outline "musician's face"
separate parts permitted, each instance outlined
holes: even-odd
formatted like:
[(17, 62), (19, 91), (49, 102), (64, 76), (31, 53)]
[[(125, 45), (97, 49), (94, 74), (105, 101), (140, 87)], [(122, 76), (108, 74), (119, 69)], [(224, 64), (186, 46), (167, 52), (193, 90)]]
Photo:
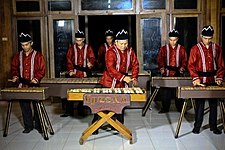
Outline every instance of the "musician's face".
[(169, 43), (171, 47), (175, 47), (176, 46), (178, 41), (178, 37), (169, 37)]
[(106, 41), (108, 45), (111, 45), (113, 42), (113, 37), (111, 36), (106, 36)]
[(22, 45), (21, 46), (25, 52), (29, 52), (28, 51), (32, 50), (32, 42), (24, 42), (20, 44)]
[(121, 49), (119, 50), (124, 51), (128, 46), (128, 40), (116, 40), (116, 42), (115, 42), (117, 47), (119, 48), (117, 49)]
[(202, 38), (202, 42), (206, 45), (210, 45), (211, 41), (212, 43), (212, 38), (214, 37), (207, 37), (201, 36)]
[(86, 38), (75, 38), (75, 42), (78, 46), (82, 46), (85, 39)]

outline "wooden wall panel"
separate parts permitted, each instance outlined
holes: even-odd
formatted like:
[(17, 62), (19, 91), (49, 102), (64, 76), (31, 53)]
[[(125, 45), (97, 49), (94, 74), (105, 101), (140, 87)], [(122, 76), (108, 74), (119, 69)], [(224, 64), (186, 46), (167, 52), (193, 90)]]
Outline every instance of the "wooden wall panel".
[(10, 72), (10, 68), (11, 60), (13, 55), (12, 44), (12, 36), (13, 38), (12, 30), (13, 32), (12, 21), (12, 1), (6, 0), (1, 0), (0, 3), (1, 8), (0, 11), (1, 11), (0, 16), (1, 20), (0, 21), (0, 28), (1, 32), (0, 33), (1, 37), (0, 54), (0, 59), (1, 57), (0, 64), (1, 71), (0, 80), (0, 86), (1, 88), (6, 86), (7, 84), (7, 79), (9, 78)]

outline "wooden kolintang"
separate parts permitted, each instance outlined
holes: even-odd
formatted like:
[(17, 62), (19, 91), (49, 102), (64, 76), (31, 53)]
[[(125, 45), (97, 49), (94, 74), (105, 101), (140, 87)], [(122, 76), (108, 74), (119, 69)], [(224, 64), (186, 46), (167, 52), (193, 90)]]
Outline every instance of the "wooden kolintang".
[(67, 89), (76, 88), (91, 88), (100, 87), (100, 85), (99, 83), (100, 77), (90, 77), (88, 78), (45, 78), (41, 80), (40, 86), (43, 87), (49, 87), (48, 92), (49, 96), (55, 97), (59, 97), (63, 99), (67, 98)]
[(7, 114), (4, 132), (2, 137), (6, 137), (8, 133), (8, 132), (10, 117), (12, 109), (12, 105), (13, 101), (18, 100), (27, 100), (36, 101), (36, 103), (38, 114), (40, 120), (41, 126), (43, 133), (44, 139), (47, 140), (49, 139), (47, 132), (49, 131), (49, 132), (52, 136), (54, 133), (53, 129), (48, 116), (44, 105), (43, 102), (45, 100), (48, 98), (48, 87), (31, 87), (27, 88), (9, 88), (1, 89), (2, 100), (7, 101), (8, 101), (8, 105)]
[(192, 81), (191, 77), (152, 77), (151, 84), (152, 87), (155, 87), (154, 91), (149, 97), (147, 100), (147, 101), (142, 111), (142, 116), (146, 116), (145, 115), (147, 111), (150, 107), (152, 102), (155, 98), (160, 88), (161, 87), (176, 88), (180, 86), (190, 86), (192, 85)]
[(219, 105), (221, 113), (221, 116), (223, 124), (224, 132), (225, 130), (225, 117), (224, 119), (225, 111), (224, 99), (225, 97), (225, 87), (223, 83), (223, 86), (206, 86), (202, 87), (196, 86), (188, 86), (178, 87), (177, 90), (177, 97), (179, 98), (183, 98), (184, 100), (183, 108), (182, 109), (178, 122), (175, 134), (175, 138), (177, 138), (179, 133), (180, 128), (183, 117), (186, 110), (188, 100), (190, 99), (194, 99), (198, 100), (198, 98), (212, 99), (219, 100)]
[(79, 89), (68, 89), (67, 92), (67, 100), (72, 101), (83, 101), (83, 98), (84, 94), (88, 93), (97, 94), (129, 94), (131, 98), (131, 101), (138, 102), (145, 102), (146, 100), (146, 90), (138, 87), (133, 87), (135, 88), (102, 88), (84, 89), (85, 88)]

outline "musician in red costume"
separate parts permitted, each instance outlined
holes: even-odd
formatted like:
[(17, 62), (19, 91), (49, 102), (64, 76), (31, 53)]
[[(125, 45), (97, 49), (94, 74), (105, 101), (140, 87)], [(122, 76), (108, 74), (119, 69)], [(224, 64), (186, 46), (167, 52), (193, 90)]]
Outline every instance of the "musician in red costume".
[(75, 34), (75, 44), (74, 44), (70, 47), (69, 48), (66, 56), (67, 60), (67, 69), (69, 72), (69, 76), (73, 77), (78, 78), (88, 77), (91, 76), (91, 70), (94, 65), (95, 61), (95, 58), (94, 53), (92, 47), (84, 42), (85, 40), (85, 36), (83, 32), (78, 30)]
[(113, 31), (111, 31), (110, 29), (106, 31), (105, 34), (105, 43), (101, 44), (98, 50), (98, 57), (97, 64), (98, 62), (98, 67), (100, 70), (104, 70), (106, 66), (105, 65), (105, 54), (106, 52), (109, 48), (110, 47), (113, 45), (114, 45), (114, 35)]
[[(129, 82), (133, 84), (133, 86), (137, 85), (138, 81), (139, 67), (139, 63), (133, 48), (129, 47), (128, 44), (128, 32), (124, 30), (123, 30), (119, 32), (118, 32), (115, 39), (115, 44), (108, 49), (105, 56), (106, 68), (100, 80), (100, 84), (104, 87), (111, 88), (125, 88), (129, 86)], [(124, 113), (122, 110), (122, 114), (116, 114), (115, 116), (119, 122), (120, 121), (123, 125), (124, 121)], [(99, 119), (98, 118), (98, 117), (95, 113), (92, 123)], [(131, 71), (131, 76), (128, 75), (128, 71)], [(96, 131), (92, 134), (96, 134), (99, 132), (97, 131)]]
[[(179, 36), (179, 34), (177, 30), (174, 29), (169, 32), (168, 44), (165, 45), (160, 48), (157, 59), (158, 65), (158, 67), (162, 76), (167, 77), (174, 77), (183, 76), (185, 69), (187, 66), (187, 54), (185, 49), (182, 45), (178, 44)], [(169, 112), (169, 110), (171, 103), (171, 98), (175, 98), (175, 104), (178, 111), (179, 112), (181, 112), (183, 104), (183, 99), (177, 99), (175, 95), (176, 95), (176, 89), (174, 88), (170, 88), (162, 87), (164, 88), (160, 88), (161, 97), (162, 101), (162, 109), (158, 112), (161, 113), (165, 113)]]
[[(23, 50), (17, 53), (14, 57), (12, 61), (11, 66), (12, 82), (17, 83), (19, 88), (38, 86), (41, 80), (45, 75), (45, 61), (43, 55), (39, 52), (35, 50), (32, 48), (33, 42), (31, 36), (28, 34), (21, 33), (19, 36), (19, 40), (22, 48)], [(23, 132), (24, 133), (28, 133), (34, 129), (34, 128), (38, 130), (40, 134), (42, 131), (35, 101), (32, 101), (34, 111), (34, 115), (35, 125), (33, 123), (33, 118), (31, 106), (31, 101), (25, 100), (21, 100), (19, 101), (22, 112), (24, 127), (25, 128)]]
[[(69, 76), (75, 78), (79, 78), (90, 77), (91, 75), (91, 70), (93, 67), (95, 62), (95, 58), (93, 50), (91, 46), (85, 43), (85, 37), (84, 32), (78, 30), (75, 34), (75, 44), (74, 44), (70, 47), (69, 48), (66, 56), (67, 60), (67, 69), (69, 73)], [(73, 116), (74, 114), (74, 102), (70, 102), (66, 101), (66, 108), (65, 112), (61, 117)], [(84, 110), (82, 102), (79, 102), (77, 110), (78, 110), (79, 115), (84, 116)]]
[[(222, 51), (221, 47), (213, 42), (212, 41), (214, 31), (213, 27), (209, 25), (210, 26), (204, 26), (201, 32), (201, 42), (200, 42), (192, 47), (190, 52), (190, 56), (188, 62), (188, 69), (192, 78), (194, 87), (195, 86), (212, 85), (222, 85), (222, 83), (225, 71), (224, 60), (223, 61)], [(195, 135), (200, 133), (200, 129), (203, 121), (204, 111), (205, 99), (196, 99), (195, 102), (196, 103), (195, 120), (194, 127), (192, 131)], [(215, 134), (219, 134), (223, 133), (217, 128), (217, 99), (210, 99), (212, 98), (208, 99), (210, 109), (209, 113), (209, 121), (210, 131), (211, 131)]]

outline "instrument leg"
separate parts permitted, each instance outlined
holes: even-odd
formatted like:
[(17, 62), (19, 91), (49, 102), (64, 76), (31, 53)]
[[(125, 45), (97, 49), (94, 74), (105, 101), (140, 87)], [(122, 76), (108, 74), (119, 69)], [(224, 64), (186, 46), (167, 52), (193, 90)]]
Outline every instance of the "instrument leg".
[(224, 100), (221, 100), (220, 98), (219, 103), (221, 113), (221, 117), (223, 125), (224, 132), (225, 134), (225, 121), (224, 114), (225, 116), (224, 104)]
[(188, 100), (186, 99), (185, 98), (183, 106), (182, 111), (179, 118), (177, 128), (176, 129), (175, 138), (178, 138), (178, 136), (181, 124), (185, 111), (186, 111), (187, 103)]
[(8, 130), (10, 118), (12, 107), (12, 101), (10, 100), (8, 104), (7, 117), (6, 118), (5, 127), (3, 135), (3, 137), (6, 137), (8, 133)]
[(85, 140), (95, 131), (99, 128), (110, 118), (115, 114), (114, 112), (110, 112), (107, 114), (106, 114), (102, 112), (101, 112), (96, 113), (100, 116), (101, 116), (103, 117), (99, 120), (98, 120), (95, 122), (90, 126), (83, 132), (81, 137), (79, 141), (80, 144), (82, 145)]
[(48, 140), (47, 127), (46, 129), (45, 121), (43, 117), (43, 115), (41, 109), (40, 103), (38, 100), (36, 104), (37, 105), (37, 109), (39, 117), (42, 130), (44, 135), (44, 139), (47, 140)]
[(54, 135), (54, 130), (53, 129), (50, 121), (46, 110), (44, 105), (42, 101), (40, 103), (41, 109), (44, 114), (44, 117), (48, 126), (50, 129), (50, 134), (53, 135)]
[(196, 108), (195, 99), (194, 101), (191, 97), (191, 103), (194, 110), (194, 112), (196, 112)]
[(155, 98), (159, 90), (159, 86), (158, 88), (157, 86), (153, 93), (148, 99), (149, 99), (145, 105), (145, 106), (142, 111), (142, 116), (145, 116), (147, 111), (151, 105), (152, 102)]

